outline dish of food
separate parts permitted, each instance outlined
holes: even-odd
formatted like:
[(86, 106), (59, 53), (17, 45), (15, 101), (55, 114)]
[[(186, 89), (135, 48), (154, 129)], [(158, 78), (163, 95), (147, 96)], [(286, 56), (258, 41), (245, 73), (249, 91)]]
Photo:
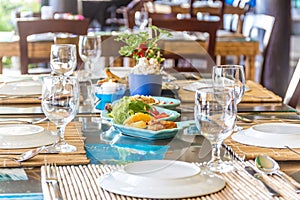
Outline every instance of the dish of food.
[(166, 97), (154, 96), (150, 96), (136, 95), (132, 97), (138, 100), (140, 100), (150, 105), (153, 105), (163, 107), (169, 108), (178, 106), (181, 103), (180, 100), (172, 98)]
[(140, 128), (132, 127), (124, 125), (117, 124), (113, 124), (113, 126), (123, 134), (126, 135), (134, 137), (136, 137), (151, 140), (165, 139), (174, 137), (178, 132), (179, 130), (183, 129), (183, 124), (180, 122), (175, 122), (177, 126), (176, 128), (172, 128), (159, 130), (152, 130)]
[[(177, 113), (179, 112), (173, 110), (169, 110), (169, 109), (157, 106), (153, 106), (153, 108), (155, 108), (157, 112), (157, 115), (164, 113), (166, 114), (165, 116), (160, 118), (160, 120), (166, 120), (173, 121), (177, 119), (180, 115), (180, 113)], [(108, 115), (108, 111), (106, 110), (102, 110), (101, 113), (101, 117), (107, 120), (113, 120), (113, 118)]]

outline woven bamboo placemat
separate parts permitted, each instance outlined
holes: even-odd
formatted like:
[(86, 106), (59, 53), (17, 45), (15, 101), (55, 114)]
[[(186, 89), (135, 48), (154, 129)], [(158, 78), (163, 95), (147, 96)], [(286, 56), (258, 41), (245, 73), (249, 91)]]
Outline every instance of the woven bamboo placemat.
[[(132, 200), (133, 199), (143, 199), (141, 198), (137, 198), (115, 194), (105, 190), (98, 186), (98, 181), (99, 177), (110, 172), (121, 168), (123, 166), (109, 165), (83, 165), (75, 166), (61, 166), (57, 167), (60, 190), (64, 200), (101, 199), (105, 200), (116, 199)], [(245, 171), (244, 166), (253, 166), (253, 162), (247, 162), (243, 163), (239, 162), (233, 162), (236, 169), (233, 173), (220, 174), (226, 180), (226, 185), (224, 189), (216, 193), (188, 199), (205, 199), (216, 200), (239, 199), (250, 199), (254, 200), (269, 199), (273, 199), (265, 188), (260, 182)], [(269, 176), (263, 175), (264, 179), (282, 195), (275, 198), (280, 200), (287, 199), (299, 199), (300, 195), (295, 193), (292, 187), (277, 176)], [(41, 166), (41, 179), (44, 197), (45, 200), (53, 200), (53, 187), (45, 182), (45, 167)], [(199, 166), (196, 162), (195, 164)]]
[[(282, 102), (282, 98), (271, 91), (263, 87), (263, 86), (256, 82), (249, 80), (248, 80), (246, 84), (250, 89), (250, 90), (245, 93), (241, 103), (277, 103)], [(194, 102), (194, 98), (195, 92), (185, 90), (181, 87), (183, 86), (195, 82), (193, 81), (186, 80), (182, 81), (175, 81), (174, 83), (180, 86), (180, 88), (178, 92), (180, 98), (182, 102)]]
[(41, 102), (41, 98), (40, 100), (41, 95), (35, 95), (37, 96), (23, 97), (15, 97), (17, 98), (8, 97), (0, 98), (0, 104), (40, 104)]
[[(86, 152), (84, 148), (84, 139), (85, 139), (82, 135), (81, 127), (81, 123), (77, 122), (72, 122), (67, 125), (65, 132), (65, 136), (66, 142), (73, 145), (77, 147), (77, 151), (69, 153), (56, 153), (52, 154), (50, 153), (42, 152), (33, 158), (29, 160), (22, 162), (17, 162), (7, 159), (0, 158), (0, 167), (32, 167), (41, 166), (45, 163), (55, 162), (58, 165), (67, 165), (88, 164), (89, 160), (86, 155)], [(8, 156), (9, 153), (14, 154), (20, 154), (26, 151), (30, 150), (30, 148), (25, 149), (0, 149), (0, 156), (3, 155)], [(38, 124), (48, 130), (56, 131), (54, 124), (50, 122), (46, 122)]]
[[(297, 154), (293, 152), (286, 148), (265, 148), (254, 146), (247, 145), (236, 142), (229, 137), (223, 142), (235, 153), (235, 155), (241, 159), (249, 160), (253, 160), (257, 156), (263, 154), (271, 156), (274, 159), (280, 161), (286, 161), (290, 160), (299, 161), (300, 159), (300, 155)], [(273, 120), (255, 120), (255, 123), (246, 123), (238, 122), (237, 125), (241, 126), (245, 129), (246, 129), (255, 124), (266, 123), (287, 123), (300, 124), (300, 120), (283, 120), (275, 119)], [(296, 150), (300, 151), (300, 148), (296, 149)]]

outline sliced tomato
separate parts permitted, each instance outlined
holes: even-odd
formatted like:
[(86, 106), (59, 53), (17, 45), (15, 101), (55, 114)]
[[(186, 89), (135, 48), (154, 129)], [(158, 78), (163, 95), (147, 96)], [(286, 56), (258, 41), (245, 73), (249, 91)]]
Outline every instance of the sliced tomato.
[(153, 117), (157, 119), (164, 118), (169, 116), (169, 114), (165, 113), (164, 112), (160, 113), (159, 112), (156, 108), (152, 107), (152, 111), (151, 109), (149, 112)]
[(166, 113), (160, 113), (154, 116), (156, 119), (157, 119), (169, 117), (170, 116)]

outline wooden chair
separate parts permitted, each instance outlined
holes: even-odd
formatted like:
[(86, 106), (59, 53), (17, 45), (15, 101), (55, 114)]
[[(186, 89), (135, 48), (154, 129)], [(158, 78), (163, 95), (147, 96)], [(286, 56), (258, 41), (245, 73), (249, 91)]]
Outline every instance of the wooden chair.
[(56, 20), (55, 19), (43, 20), (36, 18), (32, 18), (27, 20), (25, 19), (18, 19), (17, 23), (19, 34), (20, 39), (19, 40), (21, 60), (21, 74), (28, 74), (28, 64), (30, 63), (49, 62), (50, 52), (48, 58), (41, 58), (29, 57), (28, 50), (28, 42), (27, 37), (34, 34), (49, 33), (49, 32), (56, 33), (70, 33), (78, 35), (83, 35), (87, 34), (89, 23), (89, 19), (79, 20), (66, 20), (62, 19)]
[[(196, 18), (184, 19), (177, 19), (172, 18), (168, 19), (152, 19), (152, 24), (158, 27), (174, 31), (200, 32), (204, 32), (209, 34), (209, 37), (207, 41), (206, 50), (208, 52), (202, 52), (200, 44), (195, 44), (195, 49), (185, 49), (183, 44), (176, 49), (169, 50), (166, 46), (163, 47), (164, 53), (163, 53), (165, 58), (171, 58), (176, 59), (181, 58), (181, 59), (202, 57), (206, 55), (207, 60), (211, 62), (208, 63), (211, 64), (215, 62), (215, 56), (216, 36), (216, 32), (220, 26), (220, 20), (204, 21), (197, 20)], [(194, 71), (198, 71), (193, 67), (187, 69), (179, 69), (177, 70)], [(207, 68), (203, 71), (210, 72), (211, 69)], [(194, 41), (181, 41), (184, 42), (196, 42)], [(207, 53), (210, 56), (210, 58), (207, 58)]]
[(243, 29), (243, 35), (244, 35), (252, 39), (257, 40), (260, 42), (260, 49), (261, 55), (257, 56), (256, 63), (256, 68), (258, 68), (258, 70), (259, 74), (256, 74), (256, 79), (258, 82), (262, 82), (262, 78), (263, 78), (265, 58), (268, 53), (269, 47), (269, 41), (272, 33), (274, 22), (275, 24), (275, 17), (269, 15), (263, 14), (255, 14), (257, 15), (250, 16), (245, 19), (245, 25)]
[(123, 9), (123, 16), (125, 20), (125, 26), (130, 29), (133, 29), (135, 25), (135, 12), (140, 11), (143, 7), (143, 3), (144, 1), (137, 0), (133, 0), (124, 8)]
[(300, 105), (300, 68), (300, 59), (299, 59), (296, 67), (294, 71), (289, 84), (284, 98), (283, 103), (289, 105), (294, 108), (297, 108), (298, 105)]

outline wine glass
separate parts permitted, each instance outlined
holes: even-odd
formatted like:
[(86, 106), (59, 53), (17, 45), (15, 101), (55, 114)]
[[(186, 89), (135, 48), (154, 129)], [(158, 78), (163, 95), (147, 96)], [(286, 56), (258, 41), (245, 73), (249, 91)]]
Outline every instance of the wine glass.
[(135, 23), (137, 26), (139, 30), (144, 30), (146, 27), (148, 23), (148, 13), (144, 10), (139, 11), (135, 12)]
[[(243, 95), (244, 97), (245, 87), (245, 78), (244, 67), (240, 65), (217, 65), (213, 67), (212, 77), (213, 81), (213, 85), (217, 87), (224, 87), (231, 88), (234, 90), (234, 94), (236, 101), (237, 104), (241, 102)], [(235, 131), (241, 130), (243, 128), (241, 127), (235, 126)]]
[(79, 105), (79, 86), (77, 78), (73, 77), (59, 76), (50, 76), (44, 78), (44, 83), (42, 89), (42, 108), (44, 113), (48, 119), (56, 125), (57, 129), (58, 140), (53, 146), (49, 148), (49, 151), (58, 152), (71, 152), (76, 151), (77, 148), (73, 145), (67, 144), (64, 138), (65, 128), (67, 124), (73, 120), (77, 113)]
[(80, 36), (79, 37), (79, 42), (78, 46), (79, 50), (79, 55), (82, 60), (83, 61), (85, 66), (84, 69), (86, 69), (88, 74), (87, 73), (87, 77), (90, 77), (94, 69), (94, 65), (99, 58), (101, 54), (101, 36), (89, 35), (82, 35)]
[(212, 156), (211, 160), (207, 164), (208, 169), (214, 172), (231, 172), (234, 168), (231, 164), (224, 162), (220, 159), (220, 148), (223, 141), (225, 139), (232, 133), (234, 128), (236, 117), (236, 105), (234, 97), (233, 90), (223, 87), (219, 88), (213, 87), (205, 87), (197, 90), (195, 97), (195, 105), (194, 114), (196, 125), (202, 135), (206, 137), (210, 142), (212, 146)]
[(72, 44), (53, 44), (51, 46), (50, 61), (50, 65), (53, 73), (56, 74), (64, 76), (68, 76), (72, 74), (76, 66), (77, 62), (76, 49), (76, 45)]

